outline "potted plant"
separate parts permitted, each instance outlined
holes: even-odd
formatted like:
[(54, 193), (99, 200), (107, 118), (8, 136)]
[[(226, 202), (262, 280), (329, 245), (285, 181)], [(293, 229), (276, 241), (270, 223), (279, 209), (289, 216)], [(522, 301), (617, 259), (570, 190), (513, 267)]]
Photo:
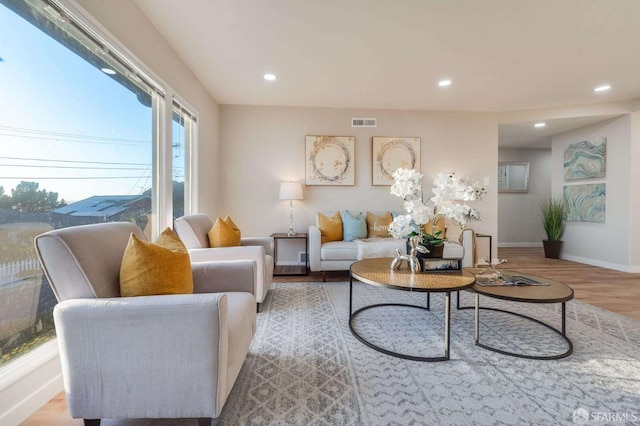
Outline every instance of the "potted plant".
[(565, 226), (566, 210), (566, 205), (564, 201), (561, 197), (548, 197), (550, 198), (541, 203), (540, 208), (542, 217), (542, 221), (547, 237), (543, 242), (545, 257), (550, 258), (558, 259), (562, 243), (560, 239), (563, 234)]
[(445, 239), (440, 237), (443, 231), (437, 230), (433, 234), (422, 233), (422, 239), (421, 244), (426, 247), (429, 252), (423, 255), (423, 257), (432, 258), (441, 258), (443, 254), (444, 247), (444, 243)]

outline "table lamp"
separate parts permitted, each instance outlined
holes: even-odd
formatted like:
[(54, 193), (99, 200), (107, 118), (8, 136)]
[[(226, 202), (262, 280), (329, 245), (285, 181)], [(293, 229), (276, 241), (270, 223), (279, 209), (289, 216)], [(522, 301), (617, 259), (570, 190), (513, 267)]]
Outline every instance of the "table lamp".
[(297, 234), (293, 231), (293, 200), (300, 200), (304, 199), (303, 197), (302, 184), (298, 182), (284, 182), (280, 184), (279, 200), (289, 200), (290, 204), (289, 227), (288, 236), (293, 236)]

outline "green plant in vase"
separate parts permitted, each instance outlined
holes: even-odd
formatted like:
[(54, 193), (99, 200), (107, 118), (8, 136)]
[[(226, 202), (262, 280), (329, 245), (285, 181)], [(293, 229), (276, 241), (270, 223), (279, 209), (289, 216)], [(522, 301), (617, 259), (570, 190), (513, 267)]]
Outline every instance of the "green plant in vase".
[(444, 247), (444, 243), (445, 239), (440, 237), (442, 235), (442, 231), (438, 230), (431, 234), (422, 232), (422, 239), (421, 244), (425, 246), (429, 251), (426, 255), (426, 257), (442, 257)]
[(540, 206), (543, 227), (547, 236), (547, 240), (543, 240), (543, 244), (545, 252), (545, 257), (558, 259), (562, 243), (560, 239), (564, 233), (567, 208), (564, 200), (560, 197), (551, 197), (541, 203)]
[(433, 233), (435, 234), (422, 233), (422, 244), (426, 246), (439, 246), (443, 244), (445, 240), (445, 239), (440, 237), (441, 234), (442, 236), (442, 231), (438, 230)]

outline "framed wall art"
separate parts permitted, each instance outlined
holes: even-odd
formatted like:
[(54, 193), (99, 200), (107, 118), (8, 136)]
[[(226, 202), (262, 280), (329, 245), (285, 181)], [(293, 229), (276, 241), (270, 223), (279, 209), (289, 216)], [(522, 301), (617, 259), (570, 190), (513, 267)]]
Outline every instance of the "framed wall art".
[(308, 135), (306, 138), (306, 172), (305, 185), (320, 185), (351, 186), (355, 184), (355, 137), (351, 136), (324, 136)]
[(575, 185), (566, 185), (563, 189), (564, 200), (567, 207), (567, 221), (605, 223), (606, 187), (604, 183), (597, 184)]
[(420, 137), (414, 137), (406, 138), (402, 137), (373, 137), (372, 144), (372, 185), (391, 185), (393, 182), (392, 173), (398, 168), (403, 168), (414, 169), (420, 172)]
[(564, 156), (564, 178), (566, 181), (570, 180), (596, 178), (601, 178), (605, 177), (606, 169), (606, 138), (603, 137), (595, 140), (587, 140), (571, 144), (565, 149)]

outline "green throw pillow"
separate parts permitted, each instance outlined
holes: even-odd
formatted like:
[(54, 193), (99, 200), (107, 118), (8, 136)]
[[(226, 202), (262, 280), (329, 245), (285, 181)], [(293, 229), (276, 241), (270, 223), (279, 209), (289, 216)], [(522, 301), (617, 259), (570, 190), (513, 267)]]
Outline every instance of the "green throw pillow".
[(346, 209), (342, 217), (343, 225), (343, 237), (344, 241), (352, 241), (359, 238), (367, 238), (367, 226), (366, 221), (364, 216), (361, 212), (356, 216), (354, 216)]

